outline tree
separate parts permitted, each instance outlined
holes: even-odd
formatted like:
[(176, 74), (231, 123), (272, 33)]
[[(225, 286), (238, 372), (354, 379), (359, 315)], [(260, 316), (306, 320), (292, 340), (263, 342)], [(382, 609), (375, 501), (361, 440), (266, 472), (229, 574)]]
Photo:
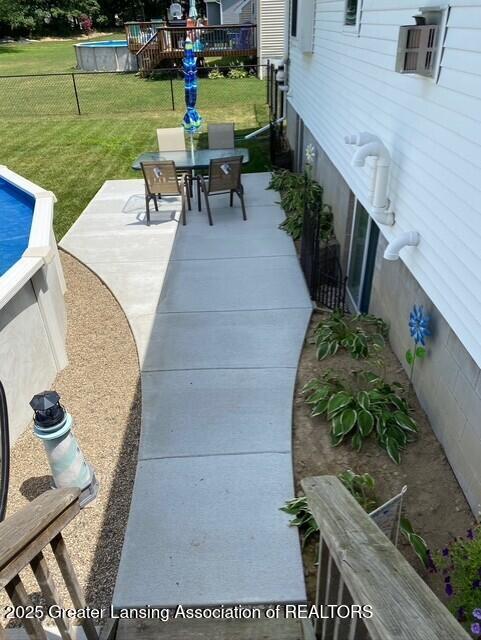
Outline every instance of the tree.
[(0, 22), (6, 24), (13, 30), (27, 30), (31, 32), (41, 32), (47, 29), (53, 31), (76, 28), (80, 17), (85, 15), (95, 17), (100, 13), (100, 6), (96, 0), (0, 0)]

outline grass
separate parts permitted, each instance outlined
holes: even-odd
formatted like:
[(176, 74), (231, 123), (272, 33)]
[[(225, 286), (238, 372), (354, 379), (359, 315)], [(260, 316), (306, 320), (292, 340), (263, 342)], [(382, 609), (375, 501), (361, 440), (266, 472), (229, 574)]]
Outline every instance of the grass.
[[(36, 41), (16, 43), (0, 44), (0, 75), (34, 74), (43, 73), (56, 73), (71, 72), (76, 70), (76, 57), (73, 45), (77, 42), (87, 42), (86, 38), (73, 38), (71, 39), (62, 39), (58, 41)], [(121, 39), (126, 36), (122, 33), (114, 33), (90, 38), (89, 40)]]
[[(83, 116), (77, 116), (72, 87), (62, 78), (46, 83), (44, 79), (0, 79), (0, 162), (41, 186), (54, 192), (58, 198), (54, 223), (56, 236), (59, 240), (73, 223), (105, 180), (140, 177), (129, 168), (140, 152), (157, 149), (156, 128), (180, 125), (184, 113), (183, 82), (174, 80), (175, 112), (171, 107), (170, 81), (146, 81), (132, 75), (89, 75), (76, 77)], [(267, 122), (264, 83), (256, 79), (236, 80), (205, 80), (200, 81), (198, 106), (206, 123), (235, 121), (237, 139)], [(62, 70), (72, 63), (65, 59), (72, 42), (48, 42), (15, 47), (16, 53), (0, 53), (0, 74), (5, 72), (4, 57), (18, 60), (17, 64), (9, 67), (10, 73), (40, 72), (39, 66), (46, 64), (50, 70), (59, 71), (60, 56), (64, 60)], [(263, 171), (269, 168), (267, 142), (254, 141), (248, 144), (239, 140), (237, 145), (250, 147), (252, 161), (246, 171)], [(204, 132), (198, 141), (201, 146), (206, 146), (206, 136)], [(0, 45), (0, 51), (10, 45)]]

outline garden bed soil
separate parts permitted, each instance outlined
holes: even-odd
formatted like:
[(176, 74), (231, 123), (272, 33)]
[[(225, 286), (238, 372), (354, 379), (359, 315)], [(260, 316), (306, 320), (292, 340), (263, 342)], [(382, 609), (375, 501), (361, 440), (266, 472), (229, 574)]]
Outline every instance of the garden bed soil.
[[(415, 531), (423, 536), (432, 551), (442, 549), (453, 536), (464, 536), (473, 522), (474, 518), (443, 451), (414, 393), (410, 392), (409, 399), (413, 418), (417, 421), (419, 429), (418, 439), (402, 451), (402, 462), (398, 466), (390, 460), (385, 452), (372, 440), (367, 442), (360, 453), (353, 450), (349, 442), (335, 449), (330, 445), (329, 425), (324, 417), (310, 417), (310, 406), (303, 400), (302, 389), (308, 381), (331, 369), (337, 374), (348, 376), (353, 369), (359, 369), (362, 361), (356, 361), (345, 350), (322, 361), (317, 360), (313, 336), (314, 329), (326, 314), (322, 312), (315, 312), (313, 316), (300, 362), (295, 393), (294, 414), (294, 454), (296, 495), (302, 495), (300, 481), (308, 476), (335, 475), (349, 468), (358, 473), (368, 473), (376, 480), (375, 492), (382, 503), (399, 493), (403, 486), (407, 484), (408, 490), (405, 500), (405, 514), (411, 522)], [(424, 569), (405, 539), (401, 535), (399, 547), (402, 553), (440, 598), (444, 596), (442, 579)], [(304, 564), (309, 600), (314, 603), (316, 574), (316, 543), (314, 535), (303, 550)], [(397, 358), (387, 342), (382, 354), (386, 368), (386, 380), (399, 382), (408, 388), (408, 379)]]
[[(110, 608), (127, 521), (136, 466), (141, 413), (139, 367), (136, 347), (128, 324), (123, 312), (111, 293), (92, 272), (72, 257), (60, 252), (68, 289), (66, 296), (68, 323), (67, 346), (69, 364), (58, 376), (53, 386), (61, 396), (61, 401), (74, 418), (75, 424), (74, 432), (87, 459), (93, 466), (100, 483), (98, 498), (82, 510), (64, 531), (65, 541), (88, 605), (97, 608)], [(7, 516), (11, 515), (51, 487), (50, 471), (42, 444), (28, 428), (12, 448), (10, 486)], [(45, 554), (63, 602), (67, 607), (72, 605), (51, 553), (47, 549)], [(29, 570), (21, 572), (28, 592), (32, 594), (34, 603), (42, 603), (38, 586)], [(0, 595), (0, 609), (9, 602), (3, 591)]]

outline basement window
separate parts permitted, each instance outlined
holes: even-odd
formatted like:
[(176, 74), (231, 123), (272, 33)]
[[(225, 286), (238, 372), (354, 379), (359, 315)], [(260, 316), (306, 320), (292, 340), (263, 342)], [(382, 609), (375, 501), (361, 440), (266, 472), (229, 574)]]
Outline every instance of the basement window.
[(296, 38), (297, 34), (298, 12), (298, 0), (292, 0), (291, 15), (291, 36)]
[(344, 31), (353, 33), (358, 35), (360, 28), (360, 18), (361, 14), (362, 0), (345, 0), (344, 15)]

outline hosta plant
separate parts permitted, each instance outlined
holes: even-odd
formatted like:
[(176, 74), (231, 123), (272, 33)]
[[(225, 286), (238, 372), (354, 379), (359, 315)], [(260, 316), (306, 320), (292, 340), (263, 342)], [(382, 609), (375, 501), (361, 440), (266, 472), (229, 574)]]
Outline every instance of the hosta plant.
[(304, 547), (311, 536), (320, 530), (308, 506), (306, 497), (302, 496), (288, 501), (287, 500), (284, 506), (280, 509), (294, 518), (288, 524), (298, 527), (301, 530), (303, 538), (302, 546)]
[(397, 383), (389, 383), (372, 372), (362, 372), (355, 373), (351, 383), (329, 372), (307, 383), (303, 390), (307, 403), (312, 406), (311, 416), (325, 416), (331, 425), (331, 444), (337, 446), (349, 439), (354, 449), (360, 451), (365, 440), (373, 436), (394, 462), (399, 464), (401, 460), (401, 452), (414, 437), (417, 431), (417, 424), (410, 416), (409, 406), (403, 395), (403, 387)]
[(346, 488), (362, 507), (368, 513), (375, 509), (379, 506), (377, 498), (374, 492), (375, 483), (373, 478), (369, 473), (357, 474), (349, 469), (337, 475), (338, 477)]
[(279, 226), (295, 240), (301, 238), (305, 211), (319, 217), (321, 239), (326, 242), (333, 236), (333, 215), (331, 207), (323, 203), (323, 189), (311, 176), (310, 168), (302, 173), (295, 173), (285, 170), (275, 171), (272, 175), (271, 181), (268, 188), (279, 191), (281, 198), (280, 203), (286, 215), (285, 221)]
[(317, 357), (321, 360), (335, 354), (341, 349), (348, 351), (354, 359), (365, 359), (383, 350), (389, 326), (381, 319), (371, 315), (349, 315), (339, 309), (332, 312), (329, 317), (321, 321), (315, 330), (314, 335), (317, 351)]
[[(357, 474), (350, 469), (338, 474), (338, 477), (346, 488), (366, 512), (370, 513), (380, 506), (380, 502), (375, 493), (375, 481), (369, 473)], [(310, 510), (306, 497), (303, 496), (287, 501), (281, 510), (295, 517), (288, 523), (299, 528), (303, 537), (303, 548), (313, 534), (318, 532), (319, 528)], [(422, 537), (415, 533), (408, 518), (402, 517), (400, 521), (400, 530), (424, 566), (428, 567), (432, 562), (426, 542)]]

